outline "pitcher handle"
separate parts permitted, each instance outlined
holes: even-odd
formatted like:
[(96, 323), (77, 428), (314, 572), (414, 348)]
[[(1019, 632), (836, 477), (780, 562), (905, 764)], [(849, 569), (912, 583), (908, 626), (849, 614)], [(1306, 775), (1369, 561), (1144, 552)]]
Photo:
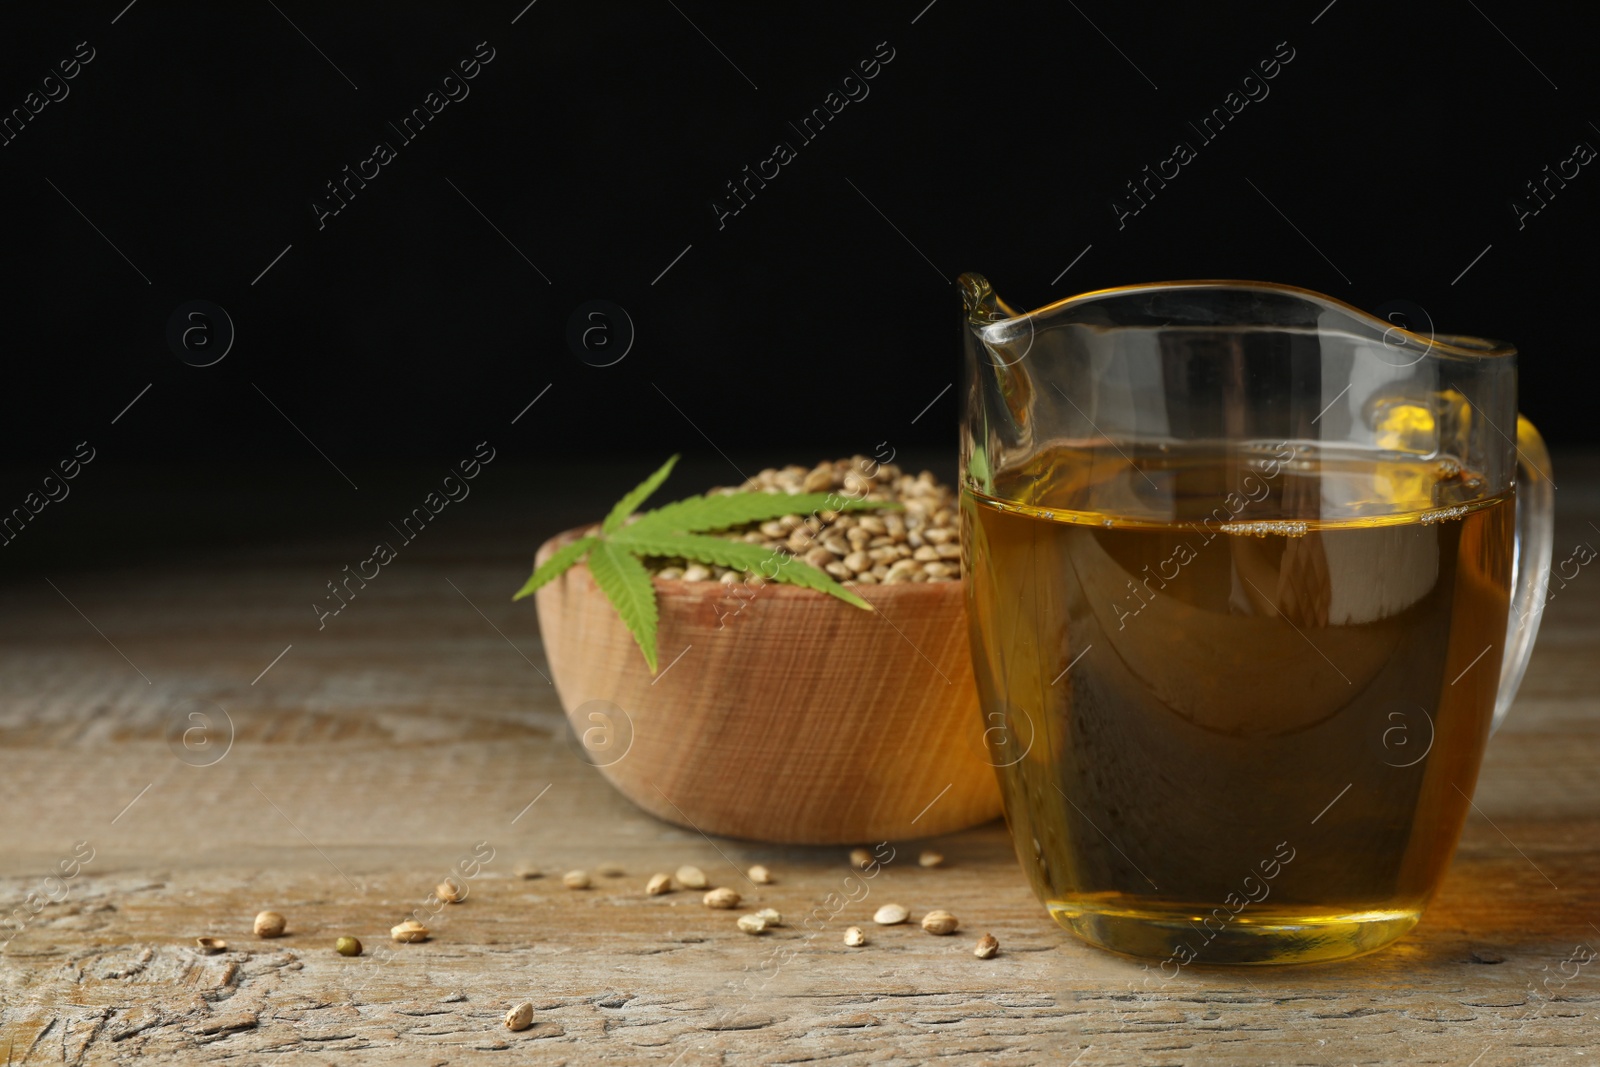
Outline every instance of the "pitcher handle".
[(1515, 508), (1515, 544), (1513, 557), (1511, 614), (1508, 620), (1506, 651), (1490, 733), (1500, 728), (1524, 677), (1541, 621), (1548, 586), (1553, 540), (1554, 484), (1550, 478), (1551, 462), (1541, 435), (1530, 421), (1519, 414), (1517, 422), (1517, 456), (1519, 472)]

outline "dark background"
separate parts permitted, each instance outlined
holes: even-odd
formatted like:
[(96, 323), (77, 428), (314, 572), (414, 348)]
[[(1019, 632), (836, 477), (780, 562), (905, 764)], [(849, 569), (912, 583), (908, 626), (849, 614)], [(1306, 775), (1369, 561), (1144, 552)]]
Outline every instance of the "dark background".
[[(0, 154), (8, 331), (0, 509), (10, 509), (84, 439), (98, 456), (74, 486), (97, 504), (52, 506), (10, 556), (97, 545), (109, 500), (131, 510), (116, 538), (173, 541), (266, 529), (249, 507), (258, 490), (302, 495), (298, 516), (388, 481), (409, 502), (484, 439), (511, 461), (567, 471), (577, 459), (627, 458), (641, 475), (674, 450), (729, 468), (894, 447), (936, 457), (954, 454), (959, 272), (983, 271), (1013, 306), (1032, 307), (1087, 289), (1170, 278), (1239, 277), (1302, 285), (1372, 310), (1405, 300), (1442, 330), (1509, 339), (1522, 349), (1522, 407), (1557, 445), (1596, 441), (1589, 361), (1600, 165), (1590, 164), (1520, 230), (1510, 202), (1581, 141), (1600, 147), (1593, 40), (1555, 4), (1385, 3), (976, 5), (967, 0), (789, 6), (778, 12), (689, 0), (596, 4), (566, 0), (425, 6), (251, 1), (227, 6), (117, 0), (0, 14), (0, 108), (8, 113), (84, 40), (96, 55)], [(166, 341), (168, 318), (191, 299), (224, 307), (237, 334), (224, 360), (188, 366)], [(620, 363), (591, 367), (566, 340), (574, 310), (595, 298), (625, 308), (637, 337)], [(1295, 56), (1212, 144), (1188, 129), (1282, 43)], [(390, 129), (482, 42), (495, 57), (410, 145)], [(790, 129), (883, 42), (894, 56), (811, 144)], [(1199, 155), (1121, 230), (1110, 202), (1184, 138)], [(721, 229), (710, 203), (782, 139), (799, 154)], [(311, 202), (384, 139), (398, 156), (320, 230)], [(190, 505), (180, 523), (151, 501), (179, 497)]]

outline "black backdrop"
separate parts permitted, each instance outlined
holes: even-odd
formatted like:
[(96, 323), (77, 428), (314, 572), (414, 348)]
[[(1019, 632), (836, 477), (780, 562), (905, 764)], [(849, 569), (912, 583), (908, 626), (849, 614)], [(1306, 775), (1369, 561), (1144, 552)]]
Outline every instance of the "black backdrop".
[[(1, 425), (9, 501), (83, 439), (122, 462), (328, 461), (351, 476), (384, 461), (456, 460), (485, 437), (514, 457), (714, 452), (790, 446), (797, 460), (892, 440), (907, 447), (953, 447), (958, 272), (979, 269), (1014, 306), (1034, 306), (1082, 290), (1155, 279), (1237, 276), (1303, 285), (1371, 309), (1406, 301), (1444, 330), (1510, 339), (1523, 350), (1523, 407), (1557, 444), (1595, 440), (1587, 390), (1600, 166), (1586, 165), (1520, 222), (1514, 202), (1583, 143), (1600, 148), (1592, 35), (1566, 19), (1567, 6), (1468, 0), (1400, 6), (1366, 0), (1217, 5), (1070, 3), (1015, 7), (946, 0), (860, 5), (716, 5), (697, 0), (411, 5), (255, 0), (226, 5), (115, 0), (0, 13), (0, 106), (11, 119), (0, 151), (8, 353)], [(1112, 203), (1185, 139), (1197, 153), (1141, 210), (1120, 220)], [(185, 347), (168, 343), (169, 320), (190, 300), (224, 308), (235, 335), (224, 359), (204, 367), (228, 332), (209, 309)], [(735, 215), (724, 185), (749, 168), (778, 172)], [(586, 351), (567, 337), (576, 311), (591, 300), (608, 301)], [(1190, 127), (1237, 91), (1238, 113), (1209, 144)], [(374, 174), (335, 215), (326, 184), (349, 168)], [(395, 127), (433, 93), (438, 110), (408, 142)], [(831, 102), (840, 109), (810, 142), (792, 125)], [(364, 164), (380, 141), (395, 151), (388, 163)], [(764, 165), (783, 141), (794, 158)]]

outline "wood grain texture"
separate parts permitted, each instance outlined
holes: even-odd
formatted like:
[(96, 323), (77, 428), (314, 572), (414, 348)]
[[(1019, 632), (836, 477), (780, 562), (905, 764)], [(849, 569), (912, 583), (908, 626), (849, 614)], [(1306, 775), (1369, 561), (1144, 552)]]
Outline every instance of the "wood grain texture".
[[(703, 835), (644, 815), (573, 752), (527, 605), (508, 602), (528, 563), (514, 539), (448, 538), (441, 528), (318, 632), (305, 606), (332, 571), (322, 547), (176, 561), (139, 571), (51, 573), (82, 615), (39, 578), (6, 577), (0, 594), (0, 917), (24, 915), (0, 956), (0, 1048), (12, 1063), (348, 1063), (355, 1051), (364, 1063), (873, 1064), (1283, 1065), (1422, 1064), (1492, 1067), (1586, 1063), (1600, 1053), (1600, 962), (1562, 968), (1577, 946), (1600, 949), (1600, 573), (1586, 566), (1551, 599), (1537, 653), (1509, 724), (1492, 742), (1463, 841), (1440, 895), (1416, 931), (1382, 954), (1344, 964), (1288, 969), (1188, 969), (1164, 982), (1132, 962), (1084, 947), (1052, 925), (1026, 886), (998, 822), (924, 842), (903, 840), (875, 878), (851, 884), (843, 848), (760, 845)], [(644, 880), (686, 862), (790, 919), (784, 930), (753, 938), (685, 892), (646, 897)], [(1556, 561), (1581, 540), (1600, 544), (1600, 468), (1562, 459)], [(953, 938), (870, 926), (870, 912), (887, 901), (955, 912), (964, 926)], [(232, 747), (208, 766), (182, 746), (182, 732), (207, 708), (232, 722)], [(427, 903), (434, 883), (488, 849), (461, 905)], [(561, 887), (559, 873), (609, 862), (628, 872), (579, 892)], [(420, 908), (435, 934), (426, 944), (394, 946), (386, 930)], [(249, 934), (254, 913), (269, 906), (289, 917), (289, 937), (261, 942)], [(44, 882), (83, 840), (94, 857), (59, 887)], [(500, 1016), (520, 999), (536, 1005), (534, 1029), (508, 1033)], [(360, 936), (369, 954), (347, 960), (331, 950), (338, 935)], [(232, 952), (201, 957), (192, 946), (201, 934), (228, 938)], [(997, 959), (975, 960), (970, 949), (985, 931), (1002, 942)], [(931, 843), (949, 858), (944, 869), (918, 868), (915, 853)], [(869, 926), (870, 945), (847, 950), (840, 937), (848, 924)], [(777, 883), (752, 887), (740, 872), (760, 861)], [(524, 881), (510, 871), (522, 859), (542, 864), (548, 876)]]
[[(577, 737), (593, 736), (590, 759), (629, 799), (658, 817), (712, 834), (788, 843), (856, 843), (956, 831), (1000, 816), (1001, 802), (992, 767), (986, 760), (967, 640), (962, 585), (954, 582), (861, 586), (857, 591), (875, 607), (869, 612), (801, 587), (772, 583), (736, 594), (720, 583), (657, 579), (659, 672), (652, 676), (636, 643), (585, 567), (578, 565), (536, 593), (544, 647), (555, 686)], [(543, 545), (540, 563), (578, 532)]]

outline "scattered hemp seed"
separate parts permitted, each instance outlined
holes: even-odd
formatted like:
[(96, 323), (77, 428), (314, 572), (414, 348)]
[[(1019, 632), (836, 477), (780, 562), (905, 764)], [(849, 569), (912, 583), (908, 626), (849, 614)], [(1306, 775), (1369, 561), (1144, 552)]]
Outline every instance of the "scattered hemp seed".
[(201, 954), (212, 955), (227, 951), (228, 943), (222, 939), (211, 937), (200, 937), (195, 940)]
[(782, 915), (775, 909), (769, 907), (759, 910), (756, 914), (766, 922), (767, 926), (772, 927), (783, 927), (784, 923)]
[(861, 928), (857, 926), (851, 926), (846, 929), (843, 936), (845, 946), (856, 947), (864, 946), (867, 942), (865, 935)]
[(761, 885), (773, 884), (773, 879), (769, 870), (763, 865), (756, 865), (749, 868), (747, 875), (751, 882)]
[(864, 870), (871, 866), (874, 861), (873, 854), (864, 848), (857, 848), (850, 851), (849, 858), (851, 865), (859, 869)]
[(769, 927), (767, 922), (760, 914), (748, 914), (740, 917), (737, 921), (737, 926), (740, 931), (754, 935), (765, 933)]
[(925, 914), (921, 922), (922, 928), (929, 933), (937, 935), (946, 935), (953, 934), (959, 927), (959, 920), (950, 912), (940, 909), (936, 909)]
[(933, 868), (942, 866), (944, 862), (944, 856), (936, 851), (928, 850), (922, 852), (919, 857), (919, 865), (924, 868)]
[(363, 947), (359, 939), (349, 936), (342, 936), (337, 939), (335, 945), (335, 951), (342, 956), (353, 957), (362, 955)]
[(567, 888), (577, 890), (590, 888), (592, 883), (589, 874), (583, 870), (572, 870), (563, 875), (563, 883)]
[(873, 919), (875, 923), (882, 925), (893, 925), (907, 922), (909, 914), (906, 908), (898, 904), (891, 903), (881, 906), (875, 913)]
[(999, 942), (990, 934), (985, 934), (978, 942), (974, 950), (974, 955), (981, 959), (991, 959), (999, 952)]
[(678, 884), (687, 889), (705, 889), (708, 884), (706, 877), (699, 868), (685, 864), (677, 870), (675, 877)]
[(254, 932), (257, 937), (264, 938), (276, 938), (284, 935), (286, 927), (286, 920), (281, 914), (271, 911), (261, 911), (254, 919)]
[(651, 895), (659, 895), (671, 892), (674, 888), (671, 876), (664, 873), (657, 873), (650, 878), (646, 886), (646, 894)]
[(391, 936), (394, 941), (404, 943), (419, 943), (429, 939), (430, 933), (425, 925), (415, 920), (407, 920), (391, 928)]
[(529, 862), (523, 862), (517, 864), (514, 868), (514, 874), (519, 878), (526, 880), (536, 879), (542, 876), (542, 872), (539, 867)]
[(466, 893), (465, 888), (452, 879), (448, 879), (436, 885), (435, 896), (443, 903), (460, 903), (465, 899)]
[(717, 887), (704, 894), (702, 903), (707, 907), (717, 909), (731, 909), (737, 907), (741, 899), (740, 894), (734, 890), (724, 887)]
[(622, 865), (614, 862), (604, 862), (597, 866), (596, 871), (600, 876), (608, 878), (614, 878), (624, 876), (626, 872)]
[(522, 1031), (531, 1027), (533, 1018), (533, 1005), (529, 1002), (524, 1002), (514, 1006), (507, 1011), (504, 1017), (505, 1026), (511, 1031)]

